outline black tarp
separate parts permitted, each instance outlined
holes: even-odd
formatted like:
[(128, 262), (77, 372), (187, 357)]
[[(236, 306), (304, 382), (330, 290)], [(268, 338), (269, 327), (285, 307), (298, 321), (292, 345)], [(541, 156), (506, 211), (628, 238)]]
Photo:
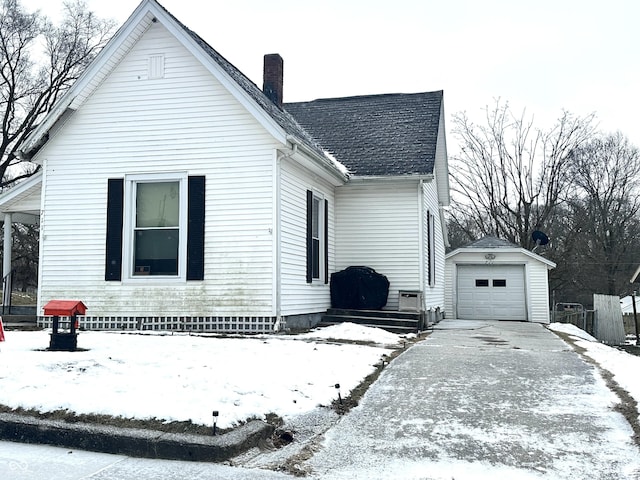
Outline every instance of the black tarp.
[(389, 291), (389, 281), (384, 275), (377, 273), (373, 268), (362, 266), (352, 266), (331, 275), (330, 288), (332, 308), (374, 310), (380, 310), (386, 305)]

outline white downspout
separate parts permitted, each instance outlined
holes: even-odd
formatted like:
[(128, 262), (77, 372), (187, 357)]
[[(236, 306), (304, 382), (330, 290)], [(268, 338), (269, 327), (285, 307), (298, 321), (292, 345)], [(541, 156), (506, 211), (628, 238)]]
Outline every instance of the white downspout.
[(424, 207), (423, 200), (424, 192), (423, 185), (424, 181), (420, 178), (418, 185), (418, 190), (417, 194), (418, 200), (418, 208), (419, 248), (419, 283), (420, 281), (419, 289), (422, 293), (422, 310), (426, 310), (425, 279), (425, 258), (424, 251), (425, 247), (424, 228)]
[(282, 207), (281, 196), (281, 164), (282, 156), (276, 149), (276, 156), (273, 181), (274, 189), (274, 224), (272, 233), (274, 245), (273, 247), (274, 265), (274, 299), (276, 321), (273, 330), (278, 331), (284, 327), (282, 320), (282, 271), (281, 260), (282, 256), (281, 247), (281, 211)]
[(3, 310), (4, 312), (4, 307), (10, 305), (11, 286), (11, 282), (9, 282), (9, 275), (11, 271), (12, 263), (12, 213), (5, 213), (4, 218), (3, 233), (4, 231), (3, 242), (3, 266), (2, 270), (3, 274), (3, 293), (8, 294), (8, 296), (4, 295), (2, 300)]

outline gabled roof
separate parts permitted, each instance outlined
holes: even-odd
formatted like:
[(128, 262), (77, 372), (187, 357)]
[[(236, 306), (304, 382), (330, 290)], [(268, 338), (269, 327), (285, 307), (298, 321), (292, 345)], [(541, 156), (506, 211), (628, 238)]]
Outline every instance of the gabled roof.
[(284, 107), (323, 147), (338, 158), (354, 176), (426, 175), (433, 174), (443, 97), (443, 91), (421, 93), (374, 95), (327, 99), (296, 103), (286, 103)]
[(201, 38), (178, 20), (155, 0), (143, 0), (133, 13), (76, 82), (30, 136), (19, 146), (23, 156), (30, 158), (48, 139), (49, 133), (55, 128), (57, 123), (82, 104), (117, 65), (139, 39), (153, 23), (160, 22), (193, 54), (202, 61), (204, 65), (275, 137), (284, 142), (290, 141), (305, 149), (317, 162), (337, 176), (345, 178), (344, 169), (332, 156), (327, 154), (318, 144), (293, 118), (290, 114), (277, 107), (262, 91), (241, 72)]
[(519, 253), (545, 264), (549, 270), (556, 267), (556, 263), (528, 250), (508, 241), (491, 236), (486, 236), (463, 247), (458, 248), (445, 255), (445, 259), (449, 259), (459, 254), (472, 252), (473, 253), (484, 251), (494, 251), (499, 250), (506, 253)]
[(486, 236), (469, 244), (464, 247), (467, 248), (502, 248), (506, 247), (515, 248), (520, 248), (519, 246), (511, 242), (496, 237), (490, 236)]

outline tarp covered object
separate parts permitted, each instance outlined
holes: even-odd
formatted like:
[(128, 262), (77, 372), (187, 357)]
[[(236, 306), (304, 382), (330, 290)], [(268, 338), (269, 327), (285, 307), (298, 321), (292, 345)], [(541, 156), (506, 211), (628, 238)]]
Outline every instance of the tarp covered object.
[(359, 266), (352, 266), (341, 271), (333, 273), (331, 276), (330, 288), (332, 308), (374, 310), (382, 309), (386, 305), (389, 291), (389, 280), (383, 275), (378, 273), (373, 269), (369, 267)]

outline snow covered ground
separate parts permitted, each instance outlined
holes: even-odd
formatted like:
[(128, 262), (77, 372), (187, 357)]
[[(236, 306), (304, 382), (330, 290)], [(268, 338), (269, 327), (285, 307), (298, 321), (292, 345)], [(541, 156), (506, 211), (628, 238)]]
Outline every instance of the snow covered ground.
[[(154, 418), (169, 421), (190, 421), (211, 426), (213, 409), (219, 412), (217, 424), (220, 428), (229, 427), (250, 417), (262, 418), (266, 413), (275, 413), (285, 418), (312, 411), (319, 405), (329, 405), (337, 396), (336, 384), (340, 384), (340, 395), (345, 396), (372, 371), (384, 356), (403, 342), (402, 337), (382, 330), (347, 323), (298, 335), (266, 335), (246, 337), (156, 333), (80, 332), (77, 345), (87, 351), (69, 352), (48, 352), (49, 335), (47, 331), (30, 332), (6, 331), (6, 341), (0, 344), (0, 404), (14, 408), (20, 407), (45, 412), (64, 409), (81, 414), (92, 413), (143, 419)], [(589, 356), (614, 375), (614, 380), (640, 403), (640, 358), (602, 344), (585, 332), (570, 324), (552, 323), (550, 329), (572, 335)]]
[[(81, 413), (88, 412), (144, 418), (151, 417), (211, 424), (211, 410), (220, 410), (219, 426), (231, 425), (250, 416), (273, 412), (293, 421), (315, 415), (317, 404), (328, 405), (336, 396), (335, 384), (340, 383), (342, 396), (375, 368), (389, 348), (402, 343), (401, 337), (379, 330), (344, 324), (296, 336), (272, 335), (244, 338), (205, 336), (80, 332), (79, 344), (86, 352), (63, 353), (44, 352), (49, 340), (47, 332), (7, 332), (7, 341), (0, 344), (0, 404), (45, 410), (64, 408)], [(92, 478), (200, 478), (240, 479), (251, 478), (287, 478), (286, 474), (260, 469), (265, 460), (245, 463), (243, 468), (203, 463), (199, 464), (135, 459), (84, 452), (72, 452), (51, 447), (3, 443), (0, 447), (0, 478), (26, 478), (36, 480), (49, 478), (50, 466), (64, 463), (69, 479)], [(526, 470), (508, 468), (500, 463), (489, 465), (444, 458), (440, 464), (423, 457), (386, 466), (396, 469), (385, 478), (445, 479), (514, 478), (587, 478), (571, 470), (573, 455), (556, 461), (567, 467), (563, 474), (538, 475)], [(640, 381), (637, 376), (640, 358), (603, 345), (572, 325), (552, 324), (549, 329), (569, 334), (586, 353), (614, 375), (614, 379), (640, 402)], [(355, 465), (364, 472), (359, 478), (375, 478), (364, 474), (379, 470), (381, 465), (370, 461)], [(509, 433), (513, 438), (526, 437), (531, 433), (529, 428)], [(441, 346), (431, 338), (422, 347), (439, 350)], [(370, 345), (348, 344), (338, 339), (375, 342)], [(334, 478), (357, 478), (344, 476), (337, 469)], [(620, 431), (628, 436), (626, 424)], [(390, 435), (400, 430), (389, 427)], [(281, 455), (280, 450), (264, 455)], [(461, 437), (474, 436), (470, 430)], [(613, 478), (595, 475), (590, 478)], [(391, 445), (399, 443), (395, 436)]]
[(632, 355), (620, 350), (603, 344), (593, 337), (584, 331), (573, 325), (561, 323), (553, 323), (548, 326), (553, 331), (566, 333), (573, 336), (578, 346), (585, 349), (585, 355), (593, 359), (603, 368), (613, 374), (613, 379), (625, 390), (640, 404), (640, 371), (640, 357)]
[[(217, 426), (224, 429), (252, 417), (263, 418), (264, 414), (275, 413), (285, 418), (312, 411), (319, 405), (329, 405), (339, 395), (335, 385), (340, 384), (340, 395), (345, 396), (369, 374), (373, 372), (382, 357), (401, 344), (401, 337), (383, 330), (344, 324), (299, 335), (268, 335), (244, 337), (224, 337), (213, 335), (101, 332), (79, 332), (78, 347), (87, 351), (67, 352), (45, 351), (49, 344), (49, 333), (45, 331), (30, 332), (7, 331), (5, 342), (0, 343), (0, 404), (14, 408), (19, 407), (47, 412), (62, 409), (81, 414), (101, 414), (141, 419), (155, 418), (167, 421), (191, 421), (197, 424), (212, 425), (212, 411), (219, 411)], [(372, 342), (367, 345), (348, 343), (354, 340)]]

